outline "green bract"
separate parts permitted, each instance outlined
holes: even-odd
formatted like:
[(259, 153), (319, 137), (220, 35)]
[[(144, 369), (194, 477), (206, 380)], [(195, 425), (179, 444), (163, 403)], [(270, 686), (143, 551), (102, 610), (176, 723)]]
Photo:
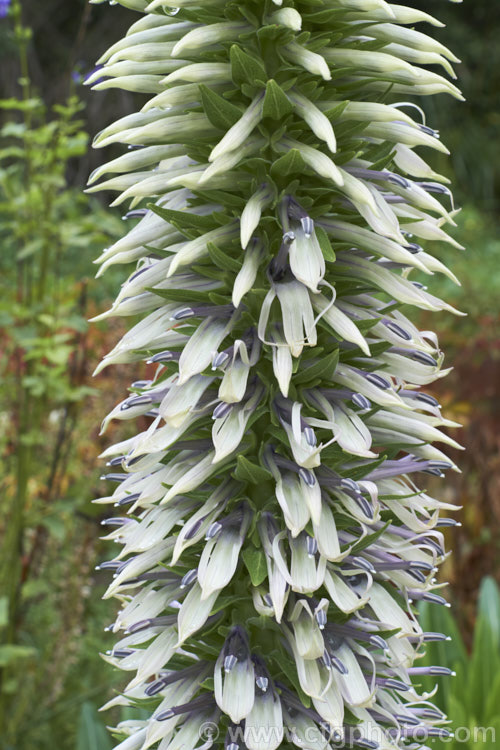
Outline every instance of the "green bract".
[(428, 641), (446, 637), (421, 631), (413, 605), (418, 599), (446, 603), (435, 591), (435, 568), (445, 555), (439, 511), (454, 509), (417, 488), (415, 476), (455, 468), (434, 442), (458, 446), (440, 427), (454, 426), (421, 388), (446, 374), (435, 334), (418, 330), (407, 316), (407, 307), (458, 312), (428, 291), (422, 280), (435, 273), (453, 274), (421, 244), (433, 239), (457, 244), (445, 233), (455, 214), (447, 183), (420, 156), (420, 147), (446, 151), (416, 105), (401, 98), (444, 92), (461, 97), (453, 83), (419, 65), (439, 64), (453, 77), (453, 53), (412, 26), (439, 22), (419, 10), (378, 0), (228, 0), (177, 0), (175, 11), (162, 0), (121, 0), (143, 16), (102, 58), (96, 89), (117, 87), (152, 95), (141, 110), (110, 125), (96, 137), (96, 148), (119, 142), (133, 148), (94, 173), (92, 189), (117, 190), (115, 205), (127, 203), (138, 223), (100, 257), (101, 271), (113, 264), (136, 264), (107, 315), (135, 316), (134, 324), (100, 366), (148, 361), (147, 375), (105, 420), (141, 418), (142, 432), (106, 450), (116, 488), (104, 501), (126, 510), (127, 516), (107, 519), (111, 538), (124, 546), (115, 560), (103, 565), (116, 572), (107, 593), (124, 604), (112, 629), (120, 638), (106, 659), (131, 675), (123, 694), (107, 705), (145, 705), (151, 718), (121, 722), (122, 750), (225, 747), (273, 750), (280, 745), (322, 750), (333, 744), (366, 748), (421, 747), (430, 738), (448, 736), (443, 715), (429, 704), (418, 675), (448, 673), (444, 667), (414, 668)]

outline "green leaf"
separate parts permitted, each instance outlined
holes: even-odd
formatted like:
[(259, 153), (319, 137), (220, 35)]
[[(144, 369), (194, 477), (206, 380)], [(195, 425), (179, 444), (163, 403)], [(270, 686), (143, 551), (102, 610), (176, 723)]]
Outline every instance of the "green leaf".
[(312, 23), (317, 24), (326, 24), (330, 25), (338, 19), (339, 15), (341, 16), (344, 12), (344, 8), (336, 8), (334, 9), (330, 9), (304, 14), (303, 13), (303, 17)]
[(63, 365), (67, 363), (71, 354), (73, 350), (73, 346), (58, 346), (52, 348), (45, 352), (45, 355), (49, 362), (55, 365)]
[(339, 358), (339, 350), (337, 349), (311, 366), (306, 368), (294, 377), (294, 384), (298, 385), (307, 384), (316, 378), (320, 378), (330, 380), (337, 366)]
[(495, 640), (500, 646), (500, 594), (498, 586), (492, 577), (488, 576), (483, 579), (480, 587), (478, 603), (478, 612), (479, 616), (484, 618), (488, 623)]
[(240, 454), (237, 459), (237, 464), (234, 476), (237, 480), (248, 482), (252, 484), (258, 484), (264, 481), (268, 481), (272, 476), (270, 472), (259, 465), (258, 466)]
[(8, 618), (9, 602), (7, 596), (2, 596), (0, 599), (0, 629), (8, 624)]
[(77, 735), (76, 750), (111, 750), (113, 744), (109, 735), (105, 727), (100, 718), (96, 708), (91, 702), (87, 701), (81, 706)]
[(192, 213), (165, 208), (150, 203), (148, 206), (149, 209), (169, 223), (173, 221), (180, 226), (187, 228), (197, 229), (205, 231), (215, 228), (214, 220), (209, 216), (202, 216)]
[(337, 120), (342, 114), (347, 107), (350, 101), (346, 100), (341, 102), (330, 109), (325, 111), (324, 113), (326, 117), (331, 120)]
[(377, 324), (378, 321), (375, 319), (367, 319), (365, 320), (358, 320), (357, 319), (356, 324), (361, 333), (365, 333), (373, 328), (373, 326)]
[(36, 238), (31, 241), (25, 244), (22, 249), (17, 252), (16, 256), (16, 260), (20, 261), (26, 259), (32, 255), (37, 252), (42, 248), (42, 244), (39, 239), (40, 238)]
[(401, 628), (395, 628), (391, 629), (381, 630), (377, 631), (377, 633), (381, 638), (387, 639), (395, 635), (401, 631)]
[(341, 475), (346, 474), (350, 478), (351, 478), (355, 481), (364, 477), (369, 473), (373, 471), (381, 465), (386, 460), (387, 456), (383, 455), (378, 459), (369, 463), (365, 463), (358, 467), (351, 467), (345, 471), (340, 471)]
[(263, 116), (264, 118), (268, 117), (275, 120), (278, 120), (287, 115), (293, 111), (293, 106), (282, 88), (277, 84), (275, 80), (271, 79), (266, 83), (266, 91), (263, 104)]
[(484, 609), (479, 611), (475, 627), (472, 657), (470, 663), (468, 686), (469, 690), (469, 704), (474, 714), (479, 720), (483, 720), (483, 712), (489, 696), (491, 687), (500, 665), (500, 661), (498, 649), (498, 642), (494, 637), (490, 626), (489, 615)]
[(267, 567), (264, 552), (260, 549), (253, 547), (246, 547), (242, 553), (242, 557), (249, 574), (253, 586), (258, 586), (267, 578)]
[(354, 544), (350, 554), (356, 554), (367, 547), (374, 543), (387, 529), (391, 522), (389, 520), (377, 531), (367, 535)]
[(253, 85), (260, 83), (264, 84), (267, 80), (267, 75), (262, 62), (242, 51), (238, 45), (233, 45), (230, 49), (230, 58), (232, 78), (235, 84), (249, 83)]
[(275, 49), (292, 41), (295, 37), (295, 32), (288, 28), (274, 24), (268, 24), (259, 28), (257, 32), (261, 44), (266, 44), (272, 48), (275, 56)]
[(467, 653), (457, 624), (449, 609), (426, 602), (420, 602), (418, 607), (421, 627), (424, 631), (441, 632), (451, 637), (451, 642), (437, 642), (426, 644), (426, 664), (449, 664), (465, 666), (468, 661)]
[(8, 665), (23, 659), (32, 658), (36, 656), (37, 652), (35, 648), (28, 646), (13, 644), (4, 644), (0, 646), (0, 667), (4, 667)]
[(225, 253), (212, 242), (208, 242), (207, 247), (210, 257), (217, 266), (223, 270), (228, 270), (236, 274), (240, 270), (241, 264), (236, 260)]
[(206, 86), (202, 84), (199, 87), (201, 94), (203, 108), (210, 122), (216, 127), (227, 131), (233, 125), (241, 118), (242, 112), (234, 105)]
[(495, 677), (493, 683), (490, 687), (488, 698), (484, 710), (483, 720), (489, 724), (498, 714), (498, 707), (500, 704), (500, 672), (498, 672)]
[(294, 663), (285, 658), (280, 660), (278, 665), (296, 691), (299, 698), (303, 705), (307, 708), (311, 705), (311, 698), (305, 694), (301, 687)]
[(208, 296), (206, 292), (201, 292), (197, 290), (177, 289), (165, 289), (150, 287), (145, 290), (168, 300), (181, 302), (182, 303), (187, 304), (187, 302), (195, 302), (206, 303), (208, 300)]
[(241, 197), (222, 190), (213, 189), (215, 190), (195, 190), (196, 195), (200, 197), (204, 200), (210, 203), (213, 202), (217, 203), (237, 209), (240, 214), (245, 205), (245, 200)]
[(246, 592), (241, 592), (243, 593), (219, 597), (215, 602), (214, 607), (212, 611), (212, 615), (217, 613), (221, 611), (229, 611), (229, 609), (234, 609), (236, 604), (247, 601), (247, 596)]
[(292, 148), (285, 154), (277, 159), (272, 165), (270, 171), (271, 177), (285, 177), (293, 174), (302, 173), (306, 167), (306, 165), (298, 149)]
[(334, 262), (336, 258), (336, 255), (329, 238), (325, 230), (321, 227), (316, 225), (315, 228), (316, 236), (324, 257), (326, 261)]

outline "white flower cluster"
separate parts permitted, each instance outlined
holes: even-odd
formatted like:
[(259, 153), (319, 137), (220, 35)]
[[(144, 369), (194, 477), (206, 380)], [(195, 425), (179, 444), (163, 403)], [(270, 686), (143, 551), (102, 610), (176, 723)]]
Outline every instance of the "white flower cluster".
[[(452, 82), (421, 65), (439, 65), (453, 77), (453, 54), (413, 25), (440, 23), (421, 10), (378, 0), (177, 0), (175, 11), (163, 0), (117, 0), (143, 15), (105, 55), (90, 81), (99, 90), (115, 87), (152, 96), (139, 111), (111, 124), (95, 138), (95, 147), (127, 143), (129, 150), (93, 173), (89, 190), (117, 190), (116, 206), (126, 202), (136, 226), (99, 257), (100, 273), (113, 264), (135, 265), (106, 316), (134, 316), (134, 324), (98, 367), (147, 361), (147, 374), (104, 420), (139, 420), (143, 431), (105, 450), (115, 491), (95, 502), (113, 504), (126, 514), (104, 520), (121, 551), (100, 567), (114, 572), (106, 595), (122, 602), (112, 630), (120, 638), (105, 658), (132, 678), (110, 705), (147, 706), (152, 715), (119, 723), (120, 750), (182, 750), (214, 746), (268, 750), (292, 744), (305, 750), (328, 750), (329, 745), (387, 750), (423, 747), (420, 737), (446, 737), (445, 718), (418, 685), (421, 673), (450, 674), (445, 667), (414, 667), (429, 641), (445, 639), (443, 634), (421, 632), (414, 603), (421, 599), (443, 604), (434, 575), (445, 554), (441, 527), (455, 523), (439, 514), (455, 507), (431, 497), (413, 481), (417, 473), (438, 474), (456, 467), (434, 443), (461, 447), (440, 428), (454, 427), (422, 387), (447, 374), (435, 333), (419, 330), (408, 317), (408, 308), (458, 313), (417, 280), (440, 273), (456, 278), (427, 247), (431, 240), (458, 245), (444, 230), (456, 214), (449, 189), (417, 151), (421, 146), (447, 153), (417, 105), (398, 98), (440, 92), (461, 96)], [(228, 734), (204, 736), (207, 721)]]

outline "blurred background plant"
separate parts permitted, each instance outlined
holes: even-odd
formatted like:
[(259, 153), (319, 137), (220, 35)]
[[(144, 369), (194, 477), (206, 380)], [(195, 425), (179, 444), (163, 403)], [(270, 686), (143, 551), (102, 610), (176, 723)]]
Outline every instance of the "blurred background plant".
[[(102, 440), (98, 435), (100, 417), (122, 398), (126, 385), (117, 367), (98, 376), (99, 404), (95, 403), (90, 372), (118, 338), (120, 322), (87, 325), (87, 318), (107, 307), (120, 280), (111, 270), (98, 285), (91, 282), (93, 257), (124, 231), (120, 214), (105, 208), (106, 197), (92, 200), (81, 192), (87, 176), (103, 156), (87, 147), (89, 138), (114, 119), (135, 109), (132, 95), (118, 90), (90, 94), (82, 84), (100, 53), (122, 35), (137, 15), (121, 6), (91, 5), (85, 0), (0, 0), (0, 269), (3, 285), (0, 301), (0, 452), (2, 459), (0, 473), (0, 735), (3, 746), (13, 750), (107, 750), (112, 747), (96, 708), (112, 693), (113, 673), (97, 654), (103, 643), (102, 629), (111, 619), (110, 605), (100, 601), (101, 577), (93, 568), (107, 553), (99, 541), (101, 510), (89, 502), (100, 493), (96, 461)], [(498, 101), (500, 89), (500, 5), (484, 0), (436, 8), (435, 0), (419, 0), (419, 7), (440, 17), (448, 26), (435, 34), (463, 58), (458, 70), (466, 104), (442, 97), (424, 103), (428, 122), (440, 130), (453, 155), (448, 159), (439, 156), (435, 166), (452, 180), (457, 205), (463, 206), (455, 236), (468, 248), (466, 254), (443, 245), (440, 256), (462, 280), (462, 289), (436, 277), (430, 283), (431, 290), (469, 313), (468, 319), (421, 317), (423, 328), (439, 327), (442, 346), (455, 370), (434, 388), (449, 417), (465, 424), (458, 437), (468, 452), (453, 457), (463, 470), (443, 484), (430, 479), (428, 489), (464, 506), (458, 517), (463, 526), (452, 531), (447, 545), (454, 549), (440, 578), (452, 582), (448, 594), (453, 610), (430, 607), (424, 609), (425, 629), (454, 633), (454, 641), (429, 648), (426, 663), (456, 665), (457, 678), (442, 681), (441, 706), (460, 727), (494, 721), (487, 711), (500, 702), (498, 676), (500, 663), (498, 591), (491, 577), (482, 584), (476, 621), (476, 605), (482, 578), (489, 575), (499, 581), (500, 537), (500, 244), (498, 214), (500, 162), (500, 119)]]
[(85, 452), (95, 461), (97, 415), (92, 416), (92, 389), (89, 383), (89, 366), (101, 354), (98, 329), (89, 334), (86, 318), (95, 303), (86, 291), (92, 256), (122, 230), (120, 220), (83, 195), (80, 186), (69, 183), (68, 169), (88, 151), (88, 138), (81, 115), (84, 107), (71, 82), (65, 102), (47, 105), (33, 86), (30, 70), (31, 29), (23, 24), (21, 2), (12, 0), (2, 31), (17, 59), (18, 94), (0, 100), (2, 116), (0, 155), (0, 268), (5, 286), (0, 302), (2, 392), (0, 410), (3, 468), (1, 477), (2, 556), (0, 564), (0, 725), (5, 746), (18, 747), (21, 727), (23, 748), (54, 743), (52, 727), (70, 726), (68, 706), (79, 708), (83, 696), (104, 696), (96, 656), (83, 666), (87, 652), (97, 654), (97, 644), (92, 642), (92, 629), (85, 627), (91, 571), (95, 564), (96, 523), (88, 504), (95, 479), (89, 467), (85, 473)]

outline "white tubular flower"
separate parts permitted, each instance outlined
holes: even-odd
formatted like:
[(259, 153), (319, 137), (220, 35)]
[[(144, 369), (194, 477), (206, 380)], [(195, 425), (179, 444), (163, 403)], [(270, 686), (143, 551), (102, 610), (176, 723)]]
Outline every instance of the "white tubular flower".
[[(219, 389), (218, 395), (222, 402), (229, 404), (241, 402), (245, 394), (251, 367), (258, 360), (260, 347), (256, 341), (253, 342), (251, 356), (248, 355), (247, 347), (244, 341), (240, 340), (236, 340), (232, 349), (232, 354), (231, 361), (227, 362), (229, 355), (225, 357), (224, 368), (224, 374)], [(221, 355), (215, 355), (213, 362), (217, 360)], [(212, 369), (216, 369), (213, 363)], [(222, 356), (228, 353), (224, 352)]]
[(282, 510), (287, 527), (289, 528), (293, 537), (296, 537), (306, 526), (310, 518), (310, 513), (308, 505), (305, 501), (304, 484), (298, 477), (290, 472), (282, 474), (279, 469), (274, 458), (269, 451), (266, 456), (266, 464), (269, 468), (276, 482), (276, 497)]
[[(145, 707), (140, 719), (125, 719), (115, 728), (120, 750), (209, 750), (217, 738), (200, 736), (207, 721), (226, 728), (225, 750), (278, 750), (284, 739), (305, 750), (327, 750), (334, 745), (395, 750), (436, 730), (434, 709), (414, 710), (423, 699), (412, 684), (426, 669), (413, 666), (431, 635), (421, 631), (415, 601), (445, 604), (434, 576), (446, 554), (440, 514), (457, 508), (420, 490), (418, 475), (458, 470), (441, 448), (460, 449), (437, 400), (423, 389), (449, 372), (434, 332), (417, 328), (403, 306), (435, 312), (461, 313), (432, 293), (435, 274), (459, 281), (433, 251), (434, 240), (461, 247), (445, 230), (458, 216), (447, 181), (421, 157), (422, 147), (449, 153), (413, 98), (442, 92), (462, 98), (448, 78), (457, 59), (445, 46), (413, 27), (420, 22), (441, 25), (425, 12), (383, 0), (330, 0), (319, 13), (300, 1), (287, 8), (276, 0), (260, 16), (248, 0), (179, 0), (174, 13), (165, 0), (117, 0), (141, 14), (127, 35), (106, 52), (88, 81), (97, 89), (119, 88), (148, 95), (141, 110), (113, 122), (94, 138), (94, 147), (132, 146), (90, 175), (89, 192), (114, 189), (134, 228), (100, 254), (98, 276), (111, 266), (125, 265), (124, 281), (112, 306), (95, 319), (137, 316), (95, 372), (114, 364), (148, 365), (103, 421), (102, 432), (113, 419), (128, 431), (102, 453), (109, 467), (101, 478), (113, 485), (94, 501), (101, 512), (106, 535), (121, 551), (97, 567), (114, 575), (104, 596), (118, 598), (121, 608), (111, 627), (117, 641), (104, 658), (128, 674), (129, 685), (107, 706)], [(439, 64), (445, 75), (426, 69)]]
[(418, 78), (421, 74), (419, 68), (415, 67), (403, 60), (383, 52), (367, 51), (339, 47), (337, 48), (327, 48), (323, 50), (323, 55), (328, 63), (341, 67), (351, 67), (357, 70), (367, 70), (387, 74), (397, 70), (402, 70), (407, 71), (410, 75)]
[(460, 61), (458, 57), (442, 44), (428, 35), (414, 29), (394, 24), (385, 24), (379, 23), (370, 28), (370, 36), (386, 41), (405, 45), (409, 48), (419, 50), (425, 52), (431, 52), (440, 55), (453, 62), (459, 63)]
[(417, 255), (414, 255), (408, 250), (397, 242), (384, 236), (381, 236), (375, 232), (341, 221), (323, 222), (323, 226), (329, 235), (340, 241), (345, 241), (351, 243), (356, 247), (376, 254), (398, 263), (413, 266), (421, 270), (425, 270)]
[(322, 412), (326, 418), (325, 420), (310, 418), (310, 426), (330, 429), (338, 444), (348, 453), (362, 457), (369, 458), (377, 457), (375, 453), (370, 450), (372, 443), (372, 438), (369, 430), (359, 416), (340, 401), (330, 403), (321, 393), (311, 393), (310, 397), (312, 401)]
[(350, 10), (370, 11), (370, 17), (375, 17), (376, 12), (379, 12), (385, 18), (395, 18), (395, 13), (392, 5), (388, 4), (385, 0), (343, 0), (344, 7)]
[(291, 352), (281, 331), (277, 326), (271, 334), (272, 340), (275, 345), (273, 348), (273, 371), (279, 386), (281, 392), (283, 396), (287, 397), (293, 370), (293, 361)]
[(282, 709), (280, 697), (271, 684), (268, 677), (257, 677), (254, 703), (252, 708), (245, 719), (244, 741), (249, 750), (276, 750), (281, 745), (284, 734)]
[(172, 565), (177, 564), (184, 551), (204, 538), (212, 524), (215, 523), (220, 515), (224, 510), (228, 501), (232, 496), (236, 487), (234, 482), (228, 481), (220, 487), (208, 497), (199, 510), (192, 514), (189, 523), (184, 525), (180, 531), (177, 537), (172, 556)]
[(252, 196), (247, 203), (241, 215), (240, 230), (241, 247), (245, 249), (259, 224), (263, 209), (272, 197), (272, 192), (269, 186), (264, 183)]
[(419, 65), (426, 64), (432, 64), (439, 65), (449, 74), (451, 78), (456, 79), (457, 77), (451, 64), (444, 56), (432, 51), (414, 49), (401, 44), (392, 43), (385, 46), (385, 51), (389, 54), (400, 57), (405, 60), (411, 63), (415, 63)]
[(433, 311), (446, 310), (458, 315), (462, 314), (451, 306), (427, 293), (402, 277), (397, 277), (379, 264), (375, 271), (372, 264), (366, 261), (360, 257), (356, 257), (356, 261), (350, 260), (348, 262), (351, 267), (356, 269), (360, 278), (370, 279), (377, 286), (390, 294), (399, 301), (406, 304), (410, 304)]
[(169, 85), (180, 80), (197, 84), (206, 82), (219, 83), (228, 83), (231, 79), (231, 68), (229, 64), (225, 63), (195, 63), (187, 65), (179, 66), (179, 68), (171, 73), (161, 81), (163, 85)]
[(181, 151), (177, 145), (167, 145), (163, 146), (153, 146), (130, 152), (121, 156), (94, 170), (89, 177), (88, 184), (92, 184), (104, 174), (109, 173), (119, 173), (133, 171), (159, 162), (171, 156), (178, 156), (182, 155)]
[(97, 65), (101, 65), (108, 61), (115, 55), (130, 47), (138, 45), (146, 45), (169, 41), (173, 39), (177, 39), (190, 29), (194, 27), (194, 24), (187, 22), (174, 23), (166, 23), (129, 34), (122, 39), (111, 46), (97, 61)]
[(360, 347), (362, 351), (369, 355), (369, 348), (366, 341), (359, 331), (355, 324), (337, 307), (322, 295), (318, 294), (313, 297), (313, 303), (315, 310), (321, 314), (321, 318), (332, 327), (334, 331), (338, 333), (340, 337), (352, 342)]
[[(205, 115), (196, 113), (189, 113), (189, 115), (176, 115), (167, 111), (163, 119), (159, 120), (156, 110), (152, 110), (151, 117), (154, 121), (125, 130), (121, 134), (111, 135), (99, 143), (100, 148), (119, 140), (123, 143), (134, 146), (148, 145), (160, 142), (171, 143), (177, 143), (179, 130), (184, 130), (194, 136), (204, 138), (215, 132)], [(141, 117), (145, 118), (150, 113), (144, 113)], [(163, 91), (163, 83), (159, 88)]]
[[(440, 182), (447, 182), (447, 179), (437, 173), (426, 163), (424, 159), (415, 152), (412, 147), (407, 145), (398, 143), (395, 147), (395, 154), (394, 161), (397, 167), (404, 173), (418, 178), (436, 180)], [(397, 213), (397, 208), (394, 209)]]
[(161, 75), (122, 75), (101, 81), (93, 86), (93, 89), (99, 91), (115, 88), (119, 88), (132, 93), (159, 93), (162, 89), (161, 79), (166, 71), (163, 67)]
[(337, 149), (335, 134), (330, 122), (320, 109), (311, 101), (297, 92), (293, 91), (288, 94), (290, 99), (294, 104), (297, 112), (304, 120), (308, 124), (312, 131), (317, 137), (326, 142), (331, 152), (335, 153)]
[(385, 139), (399, 143), (411, 147), (422, 145), (432, 148), (442, 153), (449, 154), (448, 150), (440, 140), (434, 136), (429, 134), (422, 130), (411, 126), (404, 122), (376, 122), (367, 126), (367, 133), (376, 138)]
[(298, 227), (294, 232), (295, 238), (290, 247), (289, 252), (290, 267), (293, 274), (297, 280), (302, 282), (306, 286), (314, 293), (318, 293), (318, 287), (324, 276), (326, 268), (324, 257), (314, 231), (310, 234), (306, 234), (302, 227)]
[[(418, 95), (432, 95), (440, 93), (447, 93), (459, 100), (464, 100), (458, 88), (442, 76), (422, 68), (420, 75), (417, 79), (412, 74), (405, 70), (396, 70), (391, 73), (391, 78), (395, 79), (394, 88), (394, 93), (407, 95), (411, 93)], [(374, 91), (382, 91), (384, 87), (381, 81), (374, 80), (367, 85)]]
[(212, 610), (218, 595), (220, 591), (216, 591), (203, 599), (202, 597), (203, 593), (201, 588), (197, 582), (196, 582), (187, 595), (179, 611), (178, 618), (178, 638), (179, 644), (182, 644), (203, 626), (208, 618)]
[(324, 581), (326, 589), (331, 599), (340, 610), (346, 614), (350, 614), (362, 608), (370, 598), (363, 598), (358, 596), (358, 594), (345, 583), (342, 577), (327, 569)]
[(196, 462), (193, 466), (189, 467), (189, 462), (186, 467), (179, 465), (179, 473), (183, 472), (180, 477), (167, 492), (162, 502), (166, 503), (178, 495), (194, 490), (205, 482), (214, 472), (213, 464), (214, 452), (212, 451), (202, 459)]
[(224, 22), (222, 23), (215, 23), (188, 31), (174, 47), (171, 53), (172, 57), (178, 57), (183, 53), (190, 53), (202, 50), (205, 47), (225, 41), (230, 41), (242, 33), (251, 29), (247, 24), (239, 23)]
[(331, 158), (318, 149), (300, 143), (294, 139), (286, 137), (282, 139), (283, 146), (286, 148), (298, 149), (304, 162), (315, 172), (320, 176), (327, 180), (333, 181), (337, 186), (343, 186), (345, 181), (344, 172), (337, 167)]
[(313, 698), (313, 703), (314, 707), (318, 713), (333, 729), (334, 734), (340, 739), (343, 735), (344, 701), (340, 692), (336, 684), (333, 681), (325, 692), (323, 692), (321, 698)]
[(283, 51), (290, 61), (299, 65), (312, 74), (321, 76), (325, 80), (331, 80), (331, 74), (327, 62), (323, 56), (307, 49), (301, 45), (291, 41), (283, 50)]
[(247, 507), (240, 510), (239, 528), (229, 524), (229, 519), (227, 519), (227, 526), (223, 526), (219, 533), (207, 542), (201, 556), (198, 568), (198, 581), (202, 591), (202, 601), (226, 586), (234, 575), (238, 561), (240, 550), (247, 532), (250, 520)]
[(199, 98), (199, 87), (194, 83), (187, 83), (183, 85), (181, 84), (169, 87), (151, 99), (143, 106), (142, 111), (147, 112), (153, 109), (159, 108), (164, 109), (169, 109), (187, 103), (195, 105)]
[[(286, 433), (293, 457), (299, 467), (300, 466), (309, 470), (321, 464), (320, 455), (323, 445), (311, 445), (308, 441), (307, 435), (303, 432), (297, 433), (293, 428), (293, 426), (283, 421), (283, 427)], [(313, 486), (315, 483), (314, 476), (312, 472), (309, 481)]]
[(297, 651), (302, 658), (311, 659), (318, 659), (323, 656), (325, 645), (322, 634), (317, 622), (314, 617), (307, 600), (299, 599), (296, 603), (290, 615), (289, 620), (292, 625)]
[(263, 513), (260, 518), (258, 524), (259, 536), (264, 550), (269, 588), (268, 602), (266, 602), (273, 611), (277, 622), (280, 623), (283, 615), (285, 605), (288, 599), (289, 590), (286, 572), (285, 576), (277, 563), (273, 549), (274, 542), (277, 537), (277, 530), (273, 518), (267, 513)]
[(335, 654), (345, 667), (345, 673), (339, 672), (334, 675), (341, 693), (348, 705), (353, 706), (372, 706), (373, 702), (373, 692), (368, 685), (366, 678), (352, 649), (345, 642), (336, 649)]
[(168, 425), (175, 428), (182, 426), (191, 413), (195, 410), (200, 398), (213, 381), (213, 379), (198, 375), (192, 377), (184, 384), (180, 384), (177, 378), (173, 383), (159, 407), (159, 413)]
[[(305, 712), (299, 712), (294, 701), (284, 715), (284, 720), (291, 739), (294, 745), (305, 750), (326, 750), (329, 746), (329, 735)], [(340, 736), (337, 733), (336, 738)]]
[(233, 223), (207, 233), (191, 241), (184, 244), (175, 255), (170, 265), (168, 272), (169, 277), (175, 273), (179, 267), (190, 265), (201, 259), (208, 254), (207, 244), (211, 242), (229, 241), (237, 235), (237, 228)]
[(232, 292), (232, 302), (235, 307), (239, 307), (240, 303), (243, 298), (251, 289), (257, 277), (260, 265), (263, 255), (263, 248), (259, 240), (254, 240), (250, 246), (246, 251), (242, 266), (235, 279)]
[(245, 144), (230, 151), (224, 152), (213, 161), (202, 174), (197, 184), (202, 186), (209, 182), (213, 184), (215, 176), (227, 173), (231, 169), (236, 166), (247, 156), (255, 152), (264, 145), (263, 139), (257, 137), (253, 137), (246, 140)]
[(258, 387), (256, 391), (246, 402), (242, 402), (230, 407), (229, 411), (219, 417), (214, 415), (214, 425), (212, 431), (212, 440), (215, 450), (215, 454), (213, 459), (213, 463), (217, 463), (231, 454), (237, 449), (243, 438), (248, 421), (254, 413), (263, 395), (263, 389)]
[(287, 475), (279, 476), (276, 486), (276, 497), (283, 512), (285, 521), (292, 534), (293, 537), (297, 536), (306, 526), (310, 518), (310, 514), (305, 503), (300, 482), (291, 474)]
[[(449, 436), (441, 432), (429, 424), (429, 420), (422, 421), (426, 418), (414, 419), (409, 418), (408, 414), (402, 415), (392, 412), (387, 412), (381, 410), (367, 420), (368, 427), (373, 426), (385, 428), (390, 431), (397, 432), (401, 435), (405, 435), (412, 441), (416, 440), (419, 442), (443, 442), (456, 449), (462, 448), (458, 443)], [(457, 426), (455, 422), (451, 426)]]
[(302, 18), (299, 12), (293, 8), (283, 8), (272, 13), (269, 20), (273, 23), (285, 26), (295, 31), (300, 31), (302, 27)]
[(230, 151), (237, 149), (243, 144), (253, 131), (262, 118), (263, 106), (263, 99), (262, 95), (258, 95), (252, 102), (243, 115), (228, 131), (224, 137), (212, 150), (209, 157), (209, 161), (213, 161)]
[[(437, 27), (443, 27), (444, 24), (429, 14), (419, 10), (397, 4), (389, 4), (390, 14), (389, 20), (393, 20), (395, 23), (412, 25), (421, 22), (425, 22)], [(374, 8), (370, 14), (374, 21), (383, 21), (388, 20), (389, 13), (381, 9)], [(359, 1), (357, 4), (359, 9)]]
[(349, 554), (350, 548), (344, 551), (341, 550), (339, 537), (335, 522), (335, 518), (331, 508), (327, 502), (322, 501), (321, 506), (321, 510), (319, 519), (316, 523), (313, 521), (314, 536), (317, 542), (319, 553), (329, 561), (338, 562), (342, 560), (345, 556)]
[[(324, 578), (326, 567), (326, 560), (320, 556), (317, 562), (314, 550), (314, 540), (304, 533), (294, 539), (290, 539), (291, 560), (290, 575), (292, 590), (302, 593), (308, 593), (316, 590), (321, 584)], [(272, 545), (279, 549), (276, 542)]]
[(313, 312), (309, 295), (305, 286), (295, 281), (288, 282), (276, 284), (274, 289), (270, 290), (263, 304), (259, 321), (259, 338), (265, 342), (265, 332), (272, 302), (277, 296), (280, 303), (282, 314), (284, 337), (293, 357), (298, 357), (306, 343), (310, 346), (316, 345), (317, 338)]
[(292, 651), (295, 661), (295, 665), (301, 688), (309, 696), (313, 698), (319, 698), (322, 691), (322, 682), (321, 675), (317, 660), (305, 659), (299, 654), (295, 638), (288, 627), (284, 625), (283, 630)]
[(207, 318), (198, 328), (184, 348), (179, 361), (179, 385), (186, 383), (192, 376), (200, 373), (209, 366), (215, 353), (224, 339), (231, 329), (231, 324), (219, 319)]

